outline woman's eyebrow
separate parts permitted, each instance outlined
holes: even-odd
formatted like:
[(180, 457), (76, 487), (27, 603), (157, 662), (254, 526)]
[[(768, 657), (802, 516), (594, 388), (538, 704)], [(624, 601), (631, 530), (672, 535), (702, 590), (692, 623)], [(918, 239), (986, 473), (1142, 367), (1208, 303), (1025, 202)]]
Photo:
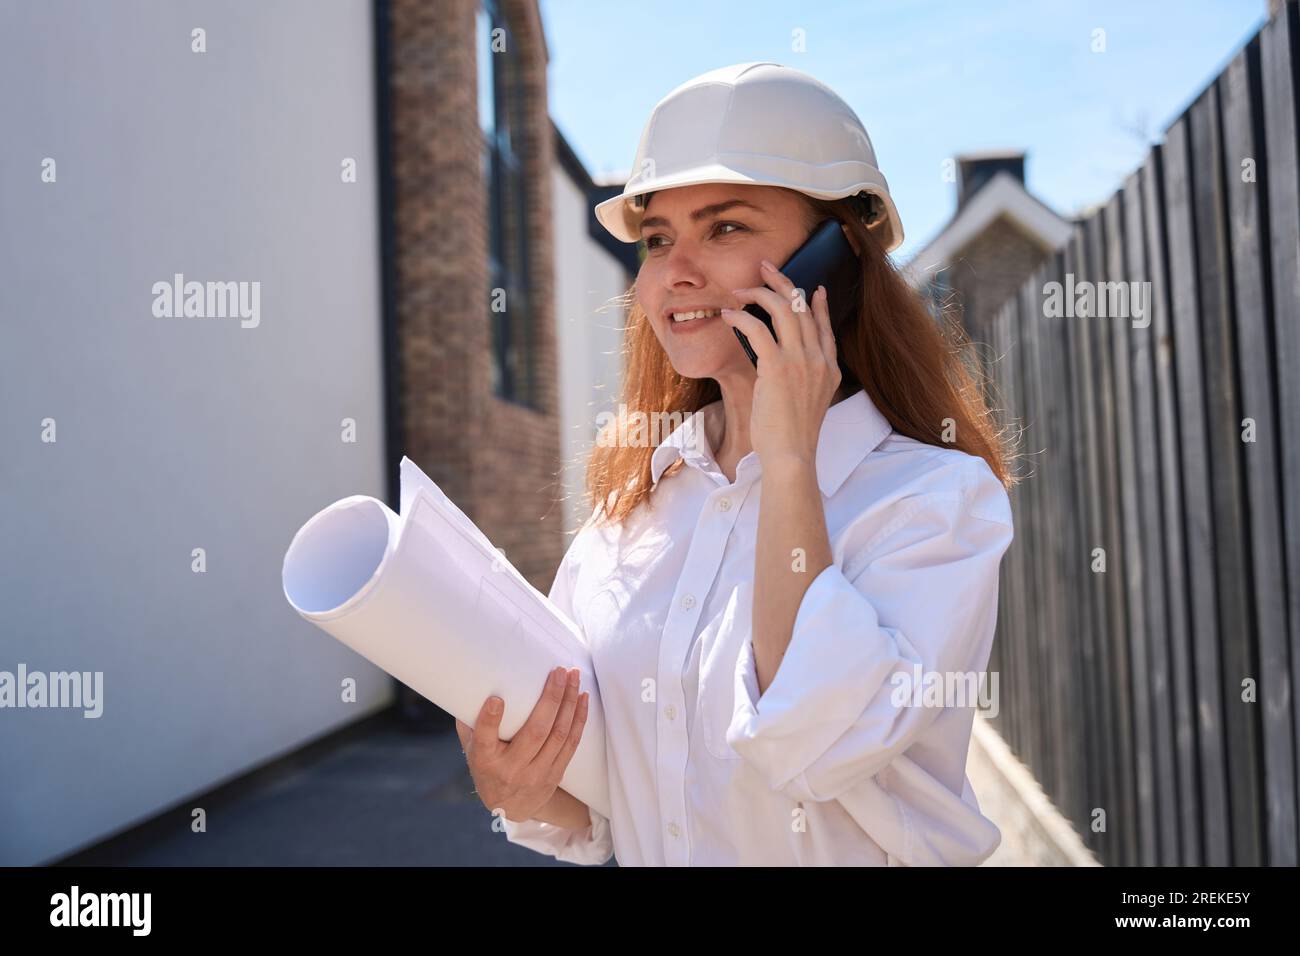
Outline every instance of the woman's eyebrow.
[[(734, 199), (702, 207), (691, 213), (690, 218), (694, 223), (736, 207), (745, 207), (759, 213), (765, 212), (759, 206), (741, 199)], [(642, 229), (653, 226), (669, 226), (668, 220), (662, 217), (655, 216), (644, 218), (640, 224)]]

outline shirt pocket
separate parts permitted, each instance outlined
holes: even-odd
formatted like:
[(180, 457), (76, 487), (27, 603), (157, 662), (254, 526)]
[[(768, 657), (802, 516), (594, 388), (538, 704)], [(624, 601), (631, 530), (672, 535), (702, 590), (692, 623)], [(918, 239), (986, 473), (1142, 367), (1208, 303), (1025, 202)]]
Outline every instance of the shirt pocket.
[(747, 651), (752, 607), (752, 586), (742, 582), (733, 589), (723, 610), (699, 635), (700, 655), (697, 706), (705, 747), (712, 756), (726, 760), (739, 760), (741, 756), (727, 743), (726, 734), (734, 714), (736, 673), (740, 652)]

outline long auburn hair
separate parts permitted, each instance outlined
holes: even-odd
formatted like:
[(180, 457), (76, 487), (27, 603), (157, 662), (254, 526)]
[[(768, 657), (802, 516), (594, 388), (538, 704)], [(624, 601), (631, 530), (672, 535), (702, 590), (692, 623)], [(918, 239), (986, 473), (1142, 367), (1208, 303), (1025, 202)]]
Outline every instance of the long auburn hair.
[[(938, 447), (955, 448), (984, 459), (1006, 489), (1020, 480), (1010, 470), (1015, 445), (988, 405), (984, 389), (994, 390), (970, 355), (974, 350), (949, 302), (942, 303), (937, 321), (920, 292), (915, 291), (890, 261), (876, 236), (860, 218), (861, 207), (855, 199), (825, 200), (799, 193), (805, 204), (808, 231), (830, 216), (846, 224), (857, 242), (861, 271), (856, 307), (833, 315), (841, 386), (846, 396), (862, 387), (896, 432)], [(629, 309), (623, 348), (624, 375), (619, 405), (629, 415), (685, 417), (722, 397), (716, 380), (686, 378), (675, 371), (637, 299), (635, 284), (620, 298)], [(625, 415), (618, 415), (602, 429), (587, 464), (587, 493), (600, 523), (619, 522), (652, 498), (651, 461), (656, 445), (620, 441), (628, 425)], [(948, 418), (955, 427), (954, 441), (943, 440)], [(674, 474), (684, 463), (678, 458), (664, 475)]]

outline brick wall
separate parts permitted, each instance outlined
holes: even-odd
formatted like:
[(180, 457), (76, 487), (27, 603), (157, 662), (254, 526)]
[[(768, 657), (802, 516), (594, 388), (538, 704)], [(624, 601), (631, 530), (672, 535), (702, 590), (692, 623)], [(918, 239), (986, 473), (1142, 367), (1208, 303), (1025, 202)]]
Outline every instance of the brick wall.
[(552, 259), (550, 173), (553, 145), (547, 107), (545, 44), (536, 0), (500, 0), (524, 61), (523, 95), (524, 143), (518, 147), (526, 165), (530, 313), (537, 410), (499, 399), (491, 392), (491, 318), (488, 283), (488, 194), (482, 171), (477, 95), (476, 0), (389, 0), (389, 66), (396, 319), (404, 451), (431, 476), (540, 591), (547, 592), (565, 545), (558, 478), (560, 449)]

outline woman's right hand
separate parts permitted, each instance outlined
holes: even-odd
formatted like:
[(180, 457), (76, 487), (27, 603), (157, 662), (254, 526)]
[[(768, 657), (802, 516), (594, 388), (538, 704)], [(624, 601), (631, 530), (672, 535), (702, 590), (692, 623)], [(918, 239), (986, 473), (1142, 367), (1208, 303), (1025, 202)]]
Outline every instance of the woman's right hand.
[[(499, 734), (500, 723), (504, 710), (504, 701), (490, 696), (483, 704), (473, 729), (457, 718), (456, 727), (478, 795), (489, 811), (502, 810), (506, 819), (516, 822), (528, 821), (551, 800), (579, 743), (587, 719), (589, 691), (579, 695), (580, 669), (555, 668), (549, 676), (540, 698), (529, 717), (509, 742), (501, 740)], [(499, 709), (493, 712), (491, 705), (495, 702)]]

